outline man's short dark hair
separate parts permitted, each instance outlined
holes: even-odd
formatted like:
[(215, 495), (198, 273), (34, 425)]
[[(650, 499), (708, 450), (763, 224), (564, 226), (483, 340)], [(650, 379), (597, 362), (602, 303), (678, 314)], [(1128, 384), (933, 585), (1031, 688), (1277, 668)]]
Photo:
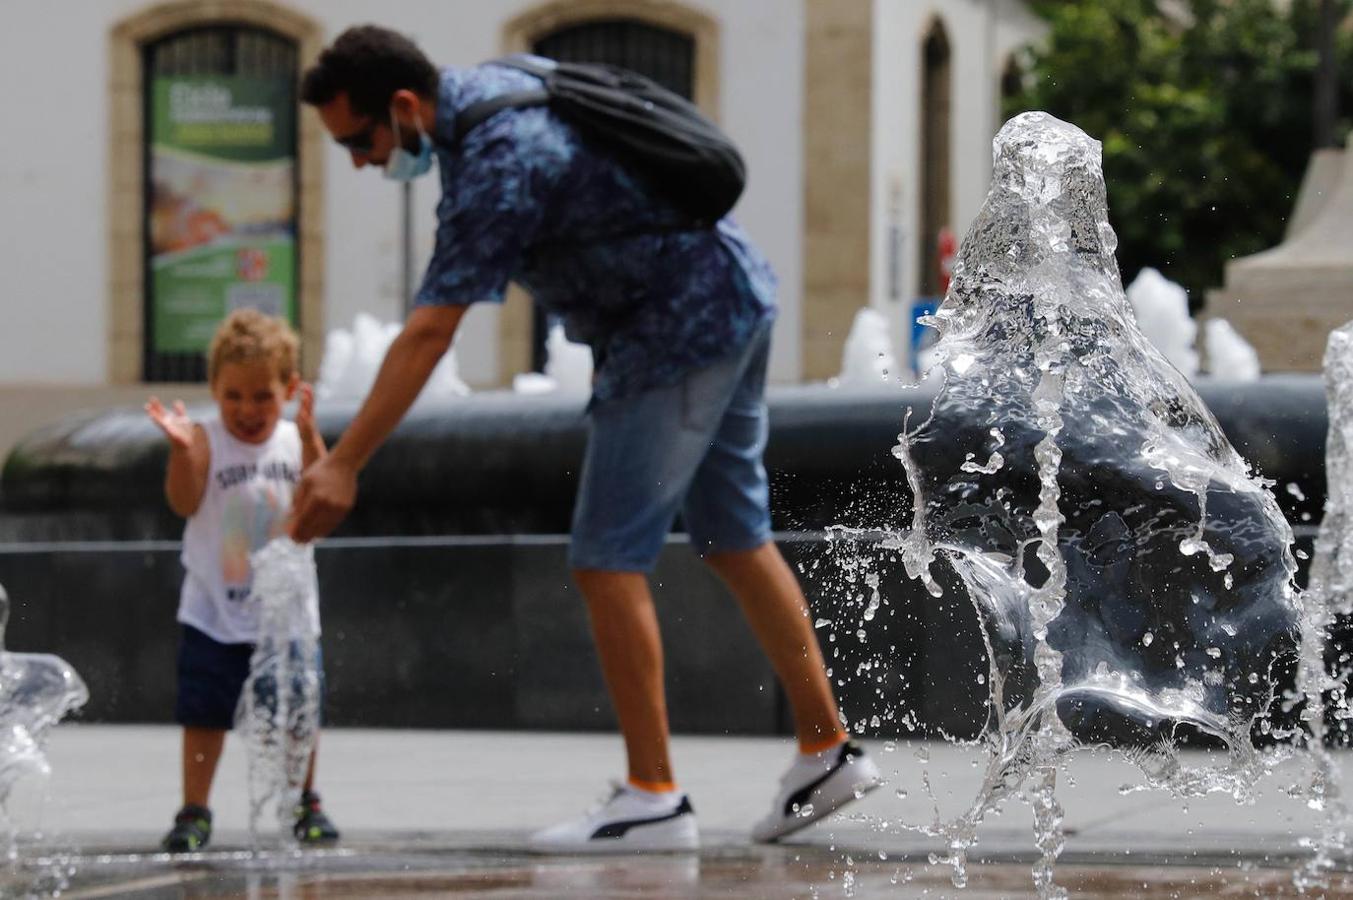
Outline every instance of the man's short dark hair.
[(423, 97), (436, 97), (439, 81), (438, 70), (411, 40), (393, 31), (374, 25), (363, 25), (347, 29), (322, 51), (316, 63), (304, 73), (301, 88), (301, 98), (304, 103), (315, 106), (327, 104), (340, 93), (347, 93), (353, 113), (375, 118), (386, 116), (393, 93), (408, 88)]

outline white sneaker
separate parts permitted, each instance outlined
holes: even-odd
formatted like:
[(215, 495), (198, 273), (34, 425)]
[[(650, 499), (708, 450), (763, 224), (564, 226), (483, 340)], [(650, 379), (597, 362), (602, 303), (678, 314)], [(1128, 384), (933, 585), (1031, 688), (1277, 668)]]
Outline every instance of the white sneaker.
[(780, 788), (770, 813), (752, 828), (752, 838), (759, 842), (773, 842), (804, 828), (878, 787), (883, 780), (877, 767), (858, 744), (848, 740), (838, 746), (817, 754), (796, 754), (796, 759), (780, 780)]
[(668, 795), (640, 791), (625, 785), (615, 784), (609, 799), (583, 816), (536, 832), (529, 839), (530, 850), (543, 853), (610, 853), (687, 851), (699, 849), (699, 838), (695, 815), (687, 795), (675, 793)]

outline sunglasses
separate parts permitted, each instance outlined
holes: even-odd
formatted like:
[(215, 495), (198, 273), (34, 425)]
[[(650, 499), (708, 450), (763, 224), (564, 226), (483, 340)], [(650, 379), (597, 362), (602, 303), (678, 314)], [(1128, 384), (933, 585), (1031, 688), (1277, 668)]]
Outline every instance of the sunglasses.
[(375, 129), (380, 125), (379, 121), (374, 120), (362, 129), (350, 135), (333, 137), (336, 143), (352, 152), (360, 154), (368, 154), (373, 150)]

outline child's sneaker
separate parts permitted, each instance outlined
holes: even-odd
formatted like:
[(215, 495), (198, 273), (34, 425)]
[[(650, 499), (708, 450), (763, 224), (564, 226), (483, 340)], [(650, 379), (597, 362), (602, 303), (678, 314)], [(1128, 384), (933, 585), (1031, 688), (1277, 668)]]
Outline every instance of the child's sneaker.
[(773, 842), (806, 827), (879, 786), (883, 782), (878, 768), (859, 745), (848, 740), (835, 747), (813, 754), (800, 753), (780, 781), (780, 787), (770, 813), (752, 829), (753, 839), (759, 842)]
[(196, 852), (205, 847), (209, 841), (211, 833), (212, 814), (209, 809), (188, 803), (176, 814), (173, 827), (162, 840), (161, 845), (164, 850), (170, 853)]
[(320, 797), (316, 792), (307, 790), (303, 792), (295, 812), (296, 816), (293, 832), (298, 841), (303, 844), (322, 844), (337, 841), (339, 837), (339, 832), (322, 809)]
[(698, 849), (699, 841), (698, 830), (693, 809), (687, 796), (681, 793), (657, 794), (615, 784), (608, 800), (582, 817), (536, 832), (529, 840), (531, 850), (543, 853), (603, 853), (685, 851)]

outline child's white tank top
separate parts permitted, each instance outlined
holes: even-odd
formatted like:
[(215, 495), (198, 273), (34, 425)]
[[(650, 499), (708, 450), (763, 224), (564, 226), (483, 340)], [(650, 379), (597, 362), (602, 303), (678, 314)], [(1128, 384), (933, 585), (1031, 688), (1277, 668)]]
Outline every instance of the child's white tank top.
[[(281, 420), (266, 443), (250, 444), (234, 438), (217, 417), (202, 423), (210, 445), (210, 468), (206, 487), (198, 510), (188, 519), (184, 532), (181, 559), (185, 572), (177, 618), (221, 643), (254, 643), (258, 641), (259, 605), (251, 593), (250, 554), (274, 538), (283, 536), (294, 490), (300, 478), (302, 465), (301, 440), (295, 422)], [(314, 637), (320, 634), (317, 594), (309, 590), (300, 637)]]

